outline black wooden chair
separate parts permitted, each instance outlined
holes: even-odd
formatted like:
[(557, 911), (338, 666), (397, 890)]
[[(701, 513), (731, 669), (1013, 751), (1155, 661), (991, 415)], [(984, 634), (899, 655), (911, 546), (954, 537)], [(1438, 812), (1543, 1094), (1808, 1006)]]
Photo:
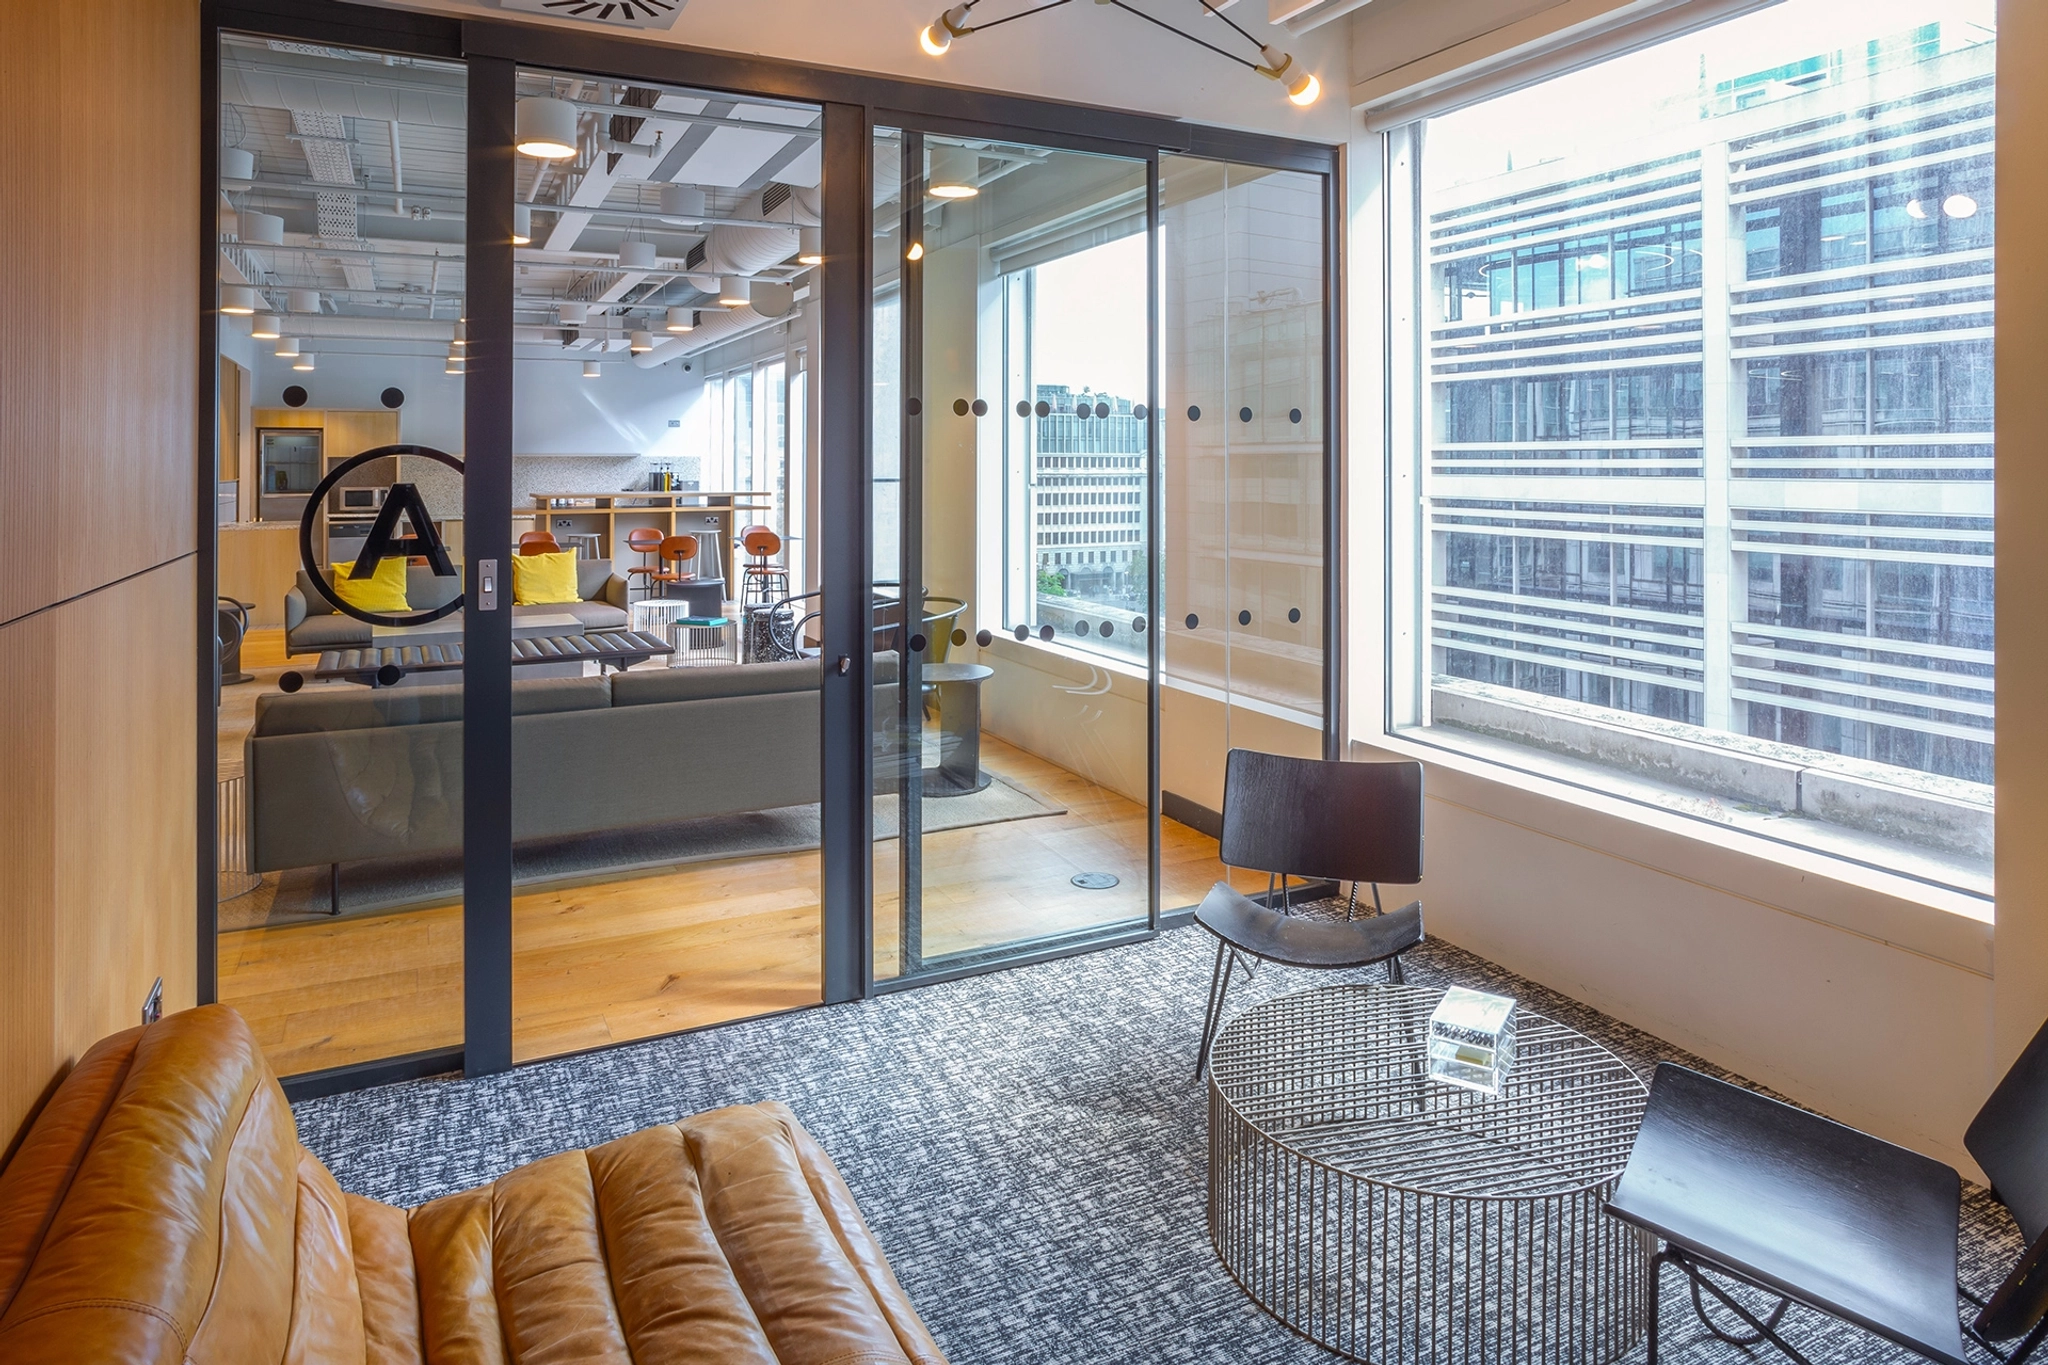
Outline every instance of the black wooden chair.
[[(1790, 1302), (1842, 1319), (1943, 1365), (1970, 1365), (1963, 1337), (2010, 1365), (2027, 1360), (2048, 1334), (2048, 1025), (2043, 1026), (1982, 1108), (1965, 1134), (1965, 1146), (1992, 1181), (1993, 1192), (2011, 1211), (2029, 1245), (1991, 1299), (1982, 1300), (1957, 1283), (1961, 1177), (1937, 1161), (1761, 1095), (1669, 1063), (1657, 1067), (1639, 1136), (1607, 1212), (1654, 1235), (1663, 1244), (1652, 1260), (1648, 1362), (1658, 1362), (1657, 1286), (1664, 1265), (1677, 1266), (1690, 1282), (1694, 1311), (1711, 1334), (1739, 1346), (1768, 1341), (1799, 1365), (1811, 1364), (1777, 1329)], [(1778, 1302), (1761, 1314), (1739, 1302), (1718, 1279), (1760, 1290)], [(1703, 1292), (1741, 1322), (1743, 1329), (1727, 1330), (1709, 1318)], [(1959, 1321), (1958, 1294), (1976, 1310), (1967, 1326)]]
[[(1195, 1074), (1200, 1079), (1220, 1023), (1225, 998), (1242, 955), (1296, 967), (1339, 969), (1387, 962), (1390, 981), (1403, 980), (1399, 955), (1424, 939), (1420, 901), (1388, 913), (1381, 908), (1379, 883), (1418, 884), (1422, 875), (1422, 768), (1415, 762), (1357, 763), (1295, 758), (1233, 748), (1227, 758), (1220, 855), (1225, 864), (1269, 873), (1267, 904), (1245, 897), (1223, 882), (1215, 883), (1193, 918), (1219, 940)], [(1288, 878), (1352, 883), (1344, 921), (1305, 918), (1292, 914)], [(1358, 917), (1358, 883), (1372, 887), (1371, 914)]]

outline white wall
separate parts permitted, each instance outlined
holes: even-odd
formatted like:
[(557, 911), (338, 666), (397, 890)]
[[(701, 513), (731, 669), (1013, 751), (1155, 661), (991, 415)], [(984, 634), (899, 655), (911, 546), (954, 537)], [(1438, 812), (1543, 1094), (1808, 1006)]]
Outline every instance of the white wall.
[[(1426, 918), (1431, 931), (1841, 1119), (1975, 1172), (1960, 1140), (1968, 1121), (2048, 1001), (2047, 934), (2033, 935), (2021, 956), (2004, 951), (2017, 926), (2003, 915), (1995, 933), (1985, 906), (1873, 872), (1860, 872), (1612, 801), (1383, 741), (1384, 566), (1378, 557), (1383, 527), (1381, 293), (1377, 138), (1357, 131), (1350, 152), (1347, 307), (1352, 321), (1348, 359), (1348, 637), (1353, 643), (1347, 703), (1355, 757), (1419, 756), (1428, 763)], [(1451, 7), (1420, 0), (1382, 0), (1356, 14), (1352, 29), (1356, 97), (1380, 97), (1445, 65), (1445, 51), (1469, 56), (1542, 43), (1541, 31), (1643, 7), (1611, 0), (1485, 0)], [(2000, 907), (2014, 904), (2008, 867), (2030, 859), (2031, 889), (2048, 890), (2036, 813), (2048, 798), (2019, 787), (2042, 744), (2031, 735), (2016, 760), (2014, 706), (1999, 717)], [(2013, 263), (2030, 255), (2019, 239), (2027, 218), (2002, 201), (2000, 382), (2002, 440), (2040, 425), (2017, 423), (2009, 410), (2013, 316), (2048, 316), (2048, 299), (2012, 308)], [(2002, 4), (2001, 77), (2048, 58), (2048, 24), (2009, 22), (2029, 5)], [(2000, 538), (2016, 520), (2038, 527), (2048, 506), (2048, 481), (2009, 478), (2010, 458), (2000, 463)], [(2001, 88), (2000, 167), (2030, 166), (2048, 131), (2039, 107), (2018, 127)], [(2004, 618), (2014, 620), (2019, 587), (2000, 582)], [(2035, 562), (2001, 550), (2001, 564)]]
[(380, 410), (382, 390), (396, 386), (406, 395), (399, 412), (401, 441), (431, 446), (459, 455), (463, 449), (463, 391), (461, 378), (446, 375), (441, 357), (381, 356), (318, 352), (314, 344), (305, 345), (316, 353), (315, 370), (309, 373), (293, 371), (290, 361), (271, 355), (269, 346), (258, 344), (255, 380), (255, 406), (283, 407), (283, 390), (296, 384), (308, 392), (306, 407), (320, 409)]

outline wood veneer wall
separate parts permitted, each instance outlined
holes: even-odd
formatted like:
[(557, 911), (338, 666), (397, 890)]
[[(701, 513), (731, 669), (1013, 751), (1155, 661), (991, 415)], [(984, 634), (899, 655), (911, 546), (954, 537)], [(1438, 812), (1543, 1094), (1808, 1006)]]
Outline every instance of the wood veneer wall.
[(200, 110), (198, 0), (139, 0), (114, 7), (0, 4), (0, 49), (11, 54), (0, 90), (0, 215), (11, 235), (0, 262), (0, 498), (12, 521), (0, 545), (0, 1082), (0, 1151), (5, 1151), (50, 1084), (98, 1037), (135, 1023), (152, 980), (163, 977), (167, 1011), (193, 1004), (196, 980), (193, 918), (195, 565), (197, 237)]

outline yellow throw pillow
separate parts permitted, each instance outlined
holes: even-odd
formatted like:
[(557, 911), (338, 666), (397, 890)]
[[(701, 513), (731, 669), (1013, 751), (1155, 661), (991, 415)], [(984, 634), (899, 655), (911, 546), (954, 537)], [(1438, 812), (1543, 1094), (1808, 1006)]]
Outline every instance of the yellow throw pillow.
[(572, 550), (534, 555), (515, 555), (512, 560), (515, 605), (573, 603), (581, 600), (577, 585), (576, 552)]
[(372, 576), (364, 579), (351, 579), (349, 575), (354, 566), (353, 562), (332, 564), (332, 586), (343, 601), (360, 610), (381, 613), (404, 613), (411, 610), (407, 597), (407, 565), (405, 557), (387, 557), (379, 561)]

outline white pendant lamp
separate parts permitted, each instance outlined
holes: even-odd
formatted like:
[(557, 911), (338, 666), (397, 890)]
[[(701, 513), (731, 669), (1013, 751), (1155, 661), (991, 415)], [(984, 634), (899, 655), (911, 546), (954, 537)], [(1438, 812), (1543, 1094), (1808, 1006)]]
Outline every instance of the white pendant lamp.
[(224, 198), (217, 207), (216, 222), (217, 235), (224, 237), (238, 237), (239, 217), (231, 203)]
[(249, 286), (224, 286), (221, 292), (220, 311), (225, 314), (239, 316), (254, 315), (260, 303), (256, 291)]
[(467, 345), (466, 319), (459, 319), (454, 323), (451, 345), (451, 353), (458, 352)]
[(461, 353), (451, 349), (444, 361), (444, 374), (455, 375), (462, 375), (465, 371), (464, 359)]
[(942, 145), (932, 147), (928, 191), (934, 198), (957, 199), (973, 197), (978, 194), (978, 153), (970, 148)]
[(822, 230), (818, 227), (804, 227), (799, 230), (799, 246), (797, 259), (800, 264), (807, 266), (816, 266), (822, 264), (824, 258), (822, 251)]
[(696, 324), (695, 310), (684, 307), (672, 307), (667, 310), (665, 330), (671, 333), (687, 333), (693, 330)]
[(622, 241), (617, 261), (621, 269), (650, 270), (655, 267), (657, 256), (655, 245), (651, 241), (641, 240)]
[(309, 372), (314, 370), (316, 357), (313, 353), (307, 352), (298, 355), (292, 366), (293, 370), (303, 372)]
[(515, 125), (515, 145), (521, 154), (540, 159), (552, 160), (573, 157), (577, 152), (578, 116), (576, 108), (568, 102), (550, 97), (536, 97), (520, 100), (517, 106)]
[(557, 315), (561, 324), (566, 327), (582, 328), (588, 319), (588, 305), (581, 302), (563, 302), (557, 305)]
[(1287, 91), (1290, 102), (1303, 107), (1313, 104), (1320, 96), (1320, 82), (1312, 73), (1296, 66), (1291, 54), (1281, 53), (1268, 44), (1260, 48), (1264, 64), (1256, 67), (1259, 72), (1279, 81)]
[(281, 216), (252, 210), (244, 210), (239, 214), (238, 233), (243, 243), (265, 245), (282, 245), (284, 240), (284, 221)]
[(920, 46), (929, 56), (943, 56), (950, 48), (954, 37), (970, 31), (965, 24), (972, 3), (955, 6), (944, 11), (938, 18), (921, 30), (919, 37)]
[(661, 216), (664, 221), (674, 224), (694, 224), (702, 221), (707, 212), (707, 197), (705, 191), (694, 186), (670, 183), (663, 186), (661, 192)]
[(654, 345), (651, 333), (645, 330), (633, 330), (630, 335), (629, 350), (631, 354), (643, 354), (652, 350)]
[(582, 378), (594, 380), (601, 377), (601, 364), (595, 360), (585, 360), (582, 367)]
[(529, 205), (515, 204), (513, 212), (513, 220), (512, 243), (516, 246), (529, 245), (532, 238), (532, 210)]
[(252, 319), (251, 334), (252, 338), (262, 340), (275, 340), (282, 336), (281, 319), (273, 314), (257, 314)]
[(219, 177), (224, 182), (248, 182), (254, 180), (256, 167), (254, 151), (239, 147), (222, 148), (219, 163)]
[(274, 349), (274, 355), (280, 358), (294, 358), (299, 355), (300, 343), (297, 338), (280, 338)]
[(744, 306), (750, 302), (750, 283), (745, 277), (735, 276), (722, 277), (719, 283), (717, 303), (722, 307), (733, 308)]
[(323, 310), (319, 291), (311, 289), (294, 289), (289, 291), (288, 298), (289, 311), (293, 313), (318, 314)]

